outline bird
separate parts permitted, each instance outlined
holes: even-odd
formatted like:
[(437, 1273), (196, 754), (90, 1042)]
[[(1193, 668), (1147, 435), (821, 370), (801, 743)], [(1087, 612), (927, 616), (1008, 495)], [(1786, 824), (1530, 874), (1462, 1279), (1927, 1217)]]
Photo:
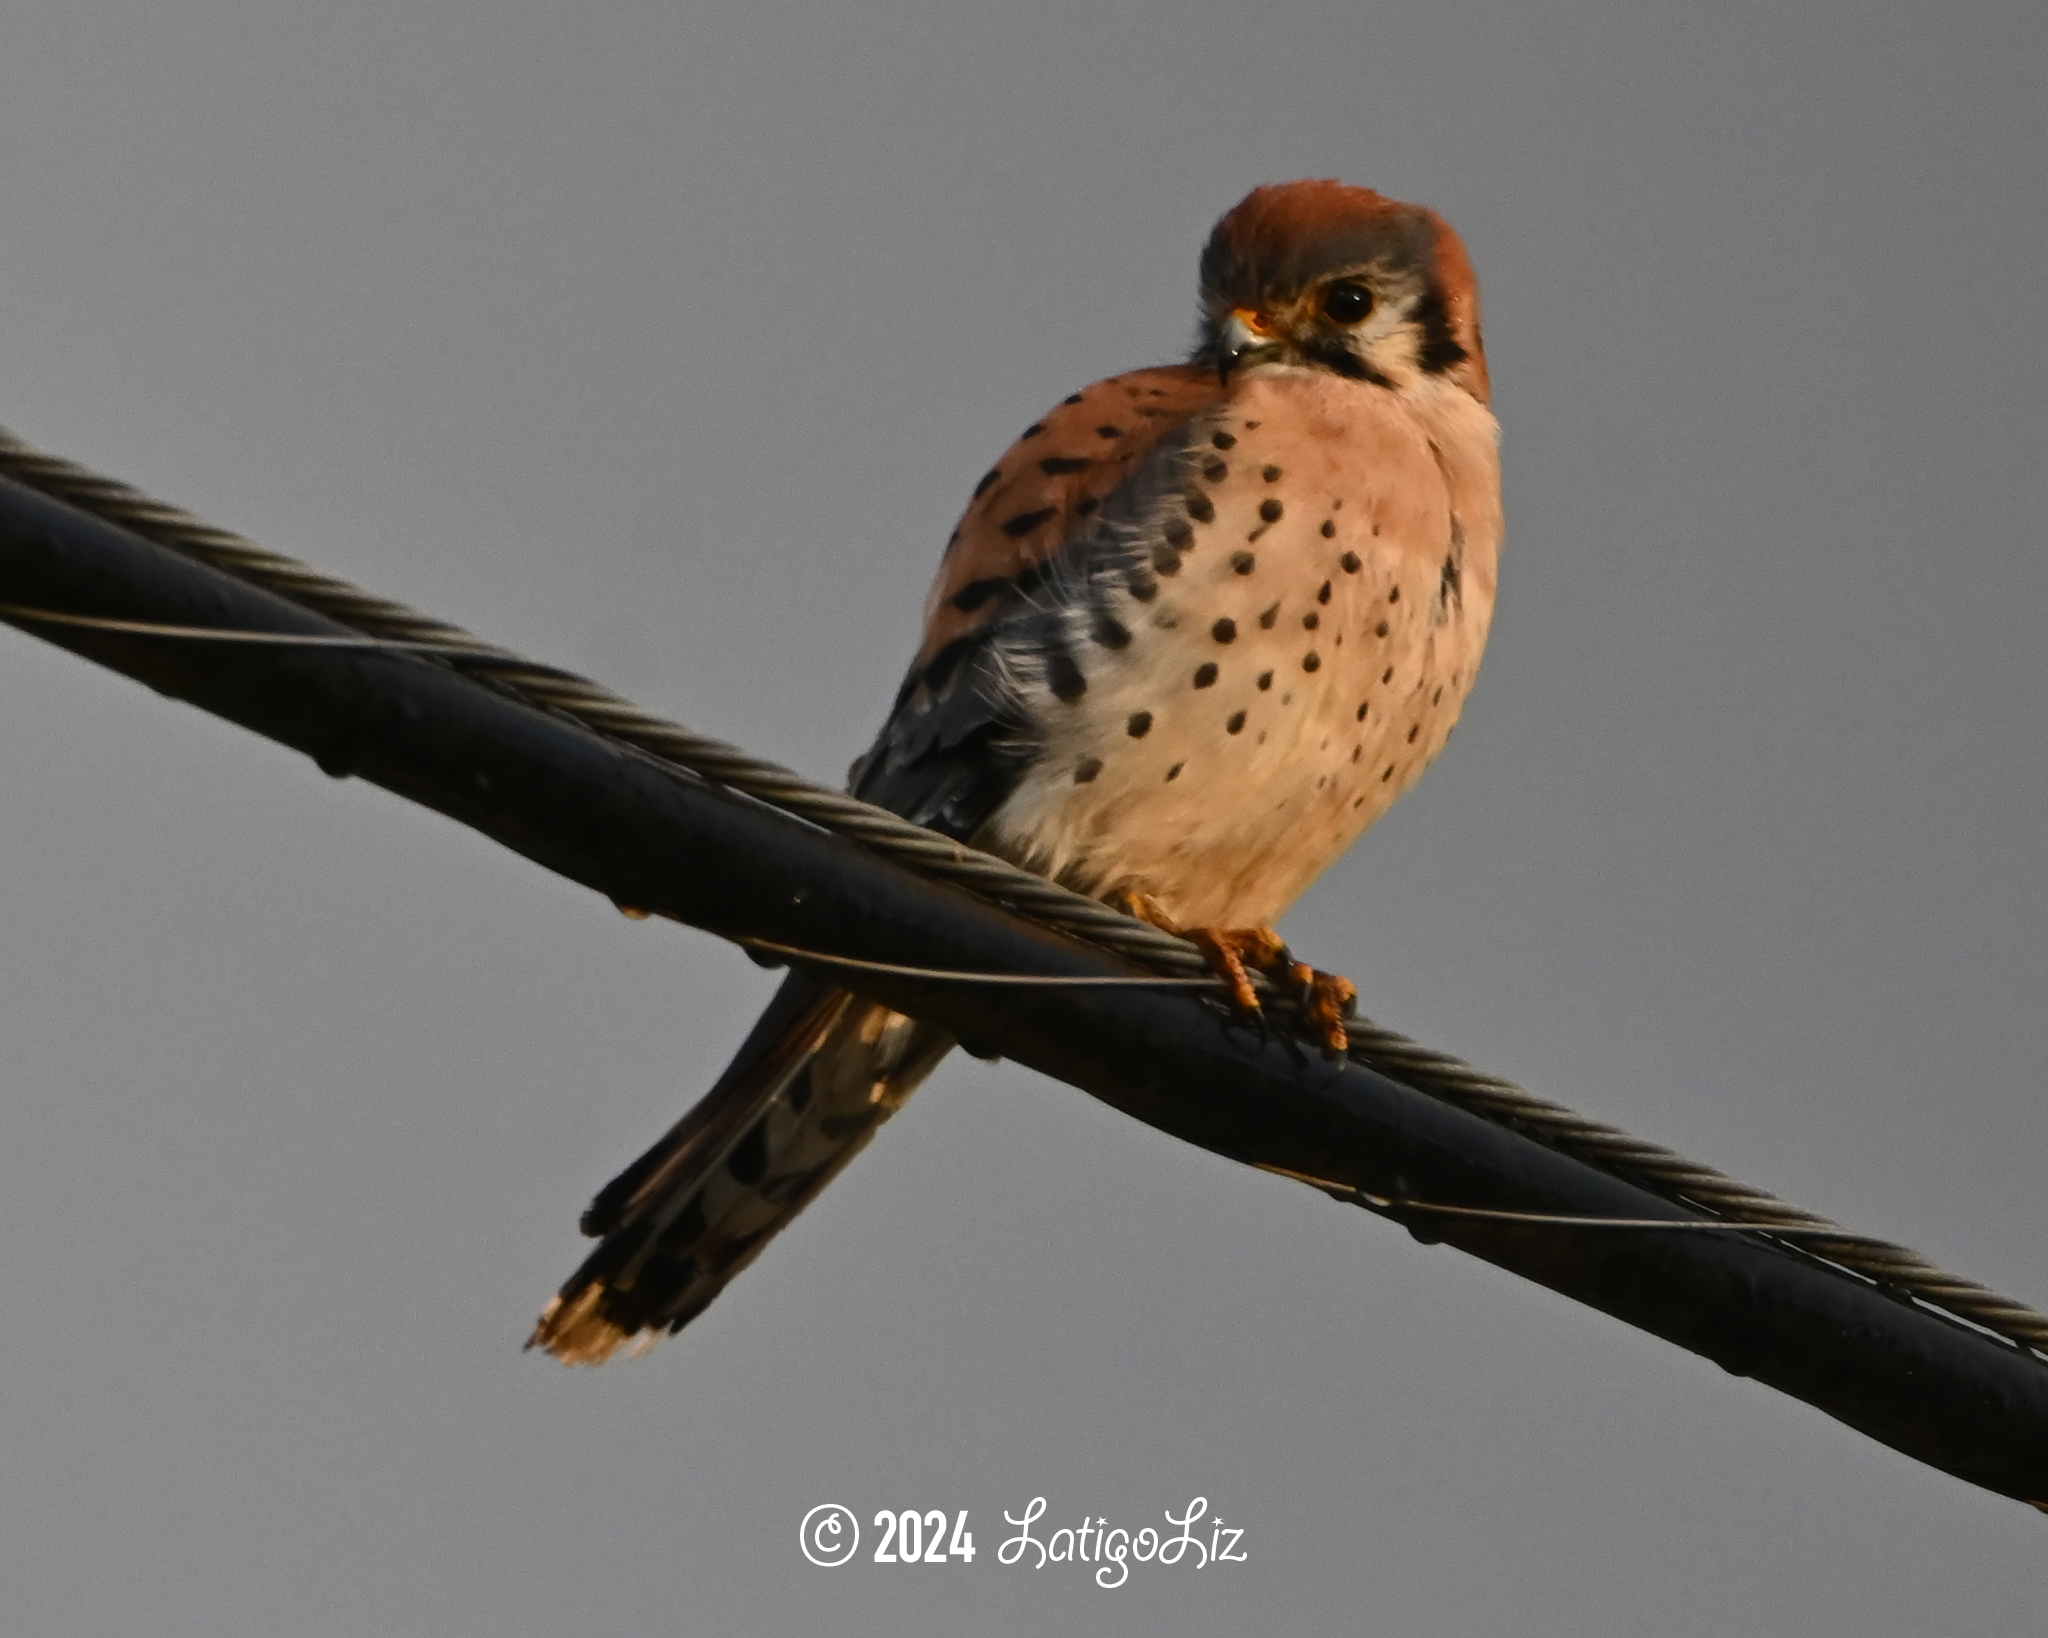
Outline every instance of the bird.
[[(1294, 977), (1329, 1045), (1340, 1047), (1350, 985), (1294, 965), (1272, 923), (1413, 782), (1444, 745), (1473, 685), (1493, 615), (1502, 524), (1498, 444), (1474, 272), (1461, 239), (1436, 211), (1330, 179), (1258, 186), (1218, 220), (1200, 256), (1198, 338), (1186, 362), (1139, 368), (1083, 387), (1032, 424), (980, 479), (945, 549), (924, 610), (922, 641), (875, 742), (850, 773), (853, 795), (1198, 939), (1242, 1006), (1256, 1006), (1245, 963)], [(574, 1365), (643, 1350), (696, 1317), (851, 1159), (955, 1044), (944, 1032), (819, 978), (792, 972), (711, 1090), (661, 1140), (598, 1192), (581, 1225), (599, 1243), (545, 1309), (528, 1343)]]

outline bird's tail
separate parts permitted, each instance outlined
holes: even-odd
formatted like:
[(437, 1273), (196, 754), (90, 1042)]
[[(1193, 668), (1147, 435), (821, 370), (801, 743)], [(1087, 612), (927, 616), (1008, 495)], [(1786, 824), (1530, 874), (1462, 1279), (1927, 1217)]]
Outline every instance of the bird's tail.
[(697, 1315), (853, 1156), (954, 1044), (945, 1034), (841, 989), (792, 973), (714, 1088), (669, 1133), (600, 1192), (582, 1218), (583, 1231), (601, 1242), (548, 1306), (529, 1340), (566, 1363), (598, 1364), (623, 1347), (641, 1352)]

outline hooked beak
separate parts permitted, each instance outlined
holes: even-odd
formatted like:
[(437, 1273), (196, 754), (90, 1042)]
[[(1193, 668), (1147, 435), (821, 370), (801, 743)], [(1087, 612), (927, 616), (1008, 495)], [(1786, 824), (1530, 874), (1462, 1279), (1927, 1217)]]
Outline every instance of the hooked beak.
[(1281, 341), (1266, 315), (1252, 309), (1240, 308), (1232, 311), (1219, 328), (1216, 344), (1216, 361), (1220, 379), (1227, 385), (1232, 375), (1246, 364), (1279, 353)]

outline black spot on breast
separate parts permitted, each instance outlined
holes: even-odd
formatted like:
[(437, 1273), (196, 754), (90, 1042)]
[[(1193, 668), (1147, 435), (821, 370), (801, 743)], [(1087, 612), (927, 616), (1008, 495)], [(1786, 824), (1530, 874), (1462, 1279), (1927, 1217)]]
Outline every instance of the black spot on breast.
[(1066, 405), (1075, 405), (1084, 401), (1084, 394), (1078, 392), (1068, 395), (1062, 402)]
[(1212, 436), (1211, 441), (1214, 447), (1220, 450), (1228, 451), (1236, 445), (1237, 440), (1234, 435), (1226, 431), (1218, 430)]
[(1154, 547), (1151, 556), (1152, 565), (1158, 574), (1169, 577), (1178, 573), (1181, 567), (1180, 556), (1170, 545), (1161, 544)]
[(1054, 516), (1057, 508), (1048, 506), (1013, 516), (1001, 525), (1002, 531), (1011, 538), (1022, 538), (1042, 526)]
[(1076, 508), (1078, 516), (1085, 517), (1092, 515), (1100, 507), (1100, 498), (1095, 496), (1084, 496)]
[(1125, 429), (1113, 425), (1106, 424), (1098, 426), (1095, 430), (1098, 436), (1106, 440), (1114, 440), (1125, 436)]
[(1104, 647), (1118, 650), (1128, 647), (1132, 639), (1132, 633), (1123, 624), (1107, 614), (1103, 614), (1096, 619), (1091, 634), (1095, 642)]
[(1391, 779), (1394, 772), (1394, 766), (1390, 764), (1386, 768), (1381, 777), (1383, 783)]
[(978, 500), (990, 488), (1000, 480), (1002, 474), (999, 467), (992, 467), (978, 482), (973, 492), (973, 497)]
[(1336, 531), (1334, 520), (1326, 519), (1320, 527), (1320, 533), (1325, 538), (1334, 538)]
[(1218, 678), (1219, 668), (1215, 662), (1205, 662), (1194, 671), (1192, 685), (1197, 689), (1205, 689), (1214, 685)]
[(972, 581), (952, 597), (951, 602), (953, 607), (963, 613), (972, 613), (992, 599), (1008, 590), (1011, 581), (1001, 576)]
[(1305, 672), (1314, 672), (1319, 669), (1321, 663), (1320, 656), (1315, 651), (1311, 651), (1303, 657), (1302, 667)]
[(1262, 423), (1256, 420), (1246, 420), (1243, 424), (1245, 430), (1249, 431), (1256, 430)]
[(1303, 615), (1301, 623), (1304, 629), (1312, 631), (1318, 629), (1320, 622), (1319, 613), (1311, 609)]
[(1242, 576), (1249, 576), (1256, 567), (1255, 555), (1247, 551), (1237, 551), (1230, 559), (1231, 566), (1236, 573)]
[(1020, 436), (1020, 441), (1028, 440), (1041, 434), (1047, 429), (1044, 422), (1033, 422)]
[(1356, 553), (1347, 551), (1340, 560), (1340, 565), (1344, 572), (1353, 574), (1358, 573), (1363, 563)]
[(1193, 540), (1193, 528), (1186, 519), (1175, 517), (1166, 520), (1162, 530), (1165, 541), (1177, 549), (1187, 549)]
[(1142, 568), (1133, 568), (1125, 575), (1125, 584), (1131, 596), (1140, 603), (1149, 603), (1157, 596), (1159, 587), (1156, 579)]
[(1432, 705), (1441, 704), (1443, 690), (1440, 685), (1434, 692), (1432, 699)]
[(1054, 650), (1046, 657), (1045, 668), (1047, 685), (1056, 698), (1068, 703), (1078, 700), (1087, 692), (1087, 679), (1071, 655), (1064, 650)]
[(1383, 684), (1391, 683), (1394, 676), (1394, 667), (1390, 666), (1384, 670), (1381, 680)]
[(1228, 475), (1228, 464), (1219, 458), (1212, 456), (1203, 462), (1201, 469), (1203, 477), (1211, 483), (1222, 482)]
[(1282, 469), (1276, 465), (1268, 464), (1262, 470), (1263, 481), (1270, 483), (1278, 482), (1282, 475)]
[(1153, 722), (1152, 714), (1146, 710), (1134, 713), (1127, 719), (1126, 730), (1129, 737), (1142, 738), (1149, 732)]
[(1351, 754), (1350, 761), (1355, 764), (1362, 759), (1363, 746), (1361, 745), (1355, 746)]
[(1284, 509), (1282, 503), (1276, 498), (1269, 497), (1260, 504), (1259, 516), (1266, 524), (1276, 522), (1282, 517)]
[(1086, 457), (1054, 456), (1042, 459), (1039, 463), (1042, 472), (1049, 476), (1059, 476), (1072, 474), (1083, 470), (1093, 463)]
[(1171, 782), (1177, 779), (1185, 764), (1181, 763), (1176, 763), (1169, 768), (1165, 775), (1165, 782)]
[(1237, 634), (1235, 621), (1228, 617), (1223, 617), (1214, 622), (1211, 629), (1211, 635), (1216, 642), (1226, 644), (1234, 641)]
[(1261, 673), (1256, 680), (1256, 686), (1261, 691), (1270, 691), (1274, 678), (1274, 672), (1270, 669)]
[(1321, 584), (1317, 596), (1318, 603), (1327, 605), (1331, 599), (1333, 591), (1332, 583), (1327, 580)]
[(1389, 633), (1390, 628), (1387, 620), (1380, 620), (1375, 624), (1374, 633), (1376, 637), (1385, 638)]
[(1075, 784), (1084, 784), (1093, 782), (1101, 772), (1103, 765), (1101, 759), (1093, 757), (1083, 758), (1076, 766), (1072, 777)]
[(1387, 599), (1390, 605), (1400, 602), (1400, 586), (1394, 585), (1389, 590)]
[(1364, 721), (1368, 715), (1370, 702), (1366, 701), (1361, 703), (1358, 707), (1356, 713), (1357, 720)]
[(1206, 524), (1213, 522), (1215, 517), (1215, 507), (1206, 495), (1199, 492), (1192, 492), (1184, 498), (1189, 516), (1199, 523)]
[(1245, 725), (1247, 714), (1244, 710), (1239, 710), (1231, 715), (1226, 722), (1226, 732), (1232, 735), (1240, 733)]
[(1406, 737), (1407, 742), (1411, 744), (1415, 742), (1419, 735), (1419, 724), (1412, 725)]
[(1455, 555), (1446, 555), (1441, 570), (1439, 597), (1440, 604), (1446, 605), (1453, 600), (1461, 601), (1461, 569)]
[(1280, 608), (1280, 602), (1276, 601), (1258, 615), (1258, 623), (1262, 629), (1270, 630), (1275, 625)]

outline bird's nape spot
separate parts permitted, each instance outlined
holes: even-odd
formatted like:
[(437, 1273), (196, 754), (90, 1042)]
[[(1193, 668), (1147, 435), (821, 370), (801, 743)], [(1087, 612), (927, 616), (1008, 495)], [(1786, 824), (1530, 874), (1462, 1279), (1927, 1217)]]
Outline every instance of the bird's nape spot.
[(1226, 732), (1232, 735), (1240, 733), (1245, 725), (1247, 714), (1244, 710), (1239, 710), (1231, 715), (1226, 722)]
[(1048, 476), (1058, 476), (1069, 475), (1084, 470), (1093, 463), (1086, 457), (1053, 456), (1042, 459), (1039, 463), (1042, 472)]
[(978, 499), (990, 488), (999, 481), (1002, 475), (999, 467), (992, 467), (978, 482), (973, 492), (973, 498)]
[(1142, 738), (1150, 731), (1153, 721), (1152, 714), (1148, 711), (1140, 711), (1132, 714), (1127, 720), (1126, 731), (1130, 738)]
[(1232, 449), (1237, 443), (1236, 437), (1227, 431), (1219, 430), (1212, 434), (1211, 443), (1216, 449), (1226, 451)]
[(1076, 765), (1073, 776), (1074, 783), (1079, 784), (1091, 783), (1099, 776), (1103, 765), (1101, 759), (1094, 757), (1088, 757), (1083, 759)]
[(1219, 619), (1212, 625), (1211, 634), (1216, 642), (1226, 644), (1234, 641), (1237, 633), (1235, 621), (1227, 616)]
[(1046, 657), (1045, 670), (1047, 685), (1055, 697), (1066, 703), (1071, 703), (1081, 698), (1087, 691), (1087, 679), (1072, 656), (1064, 650), (1054, 650)]
[(1205, 689), (1214, 685), (1218, 679), (1219, 669), (1215, 662), (1205, 662), (1193, 672), (1192, 685), (1197, 689)]
[(1321, 662), (1319, 654), (1311, 651), (1304, 656), (1302, 663), (1302, 669), (1306, 672), (1314, 672), (1319, 669)]
[(1013, 516), (1001, 525), (1002, 532), (1014, 539), (1020, 539), (1042, 526), (1055, 515), (1057, 507), (1047, 506)]
[(1269, 691), (1274, 679), (1274, 673), (1271, 669), (1261, 673), (1256, 680), (1256, 686), (1261, 691)]
[(1277, 498), (1269, 497), (1260, 504), (1259, 516), (1266, 523), (1270, 524), (1278, 521), (1283, 515), (1284, 509), (1282, 504)]
[(1230, 560), (1232, 569), (1241, 576), (1249, 576), (1256, 568), (1256, 559), (1253, 553), (1241, 550), (1233, 554)]
[(969, 583), (953, 596), (951, 603), (955, 609), (963, 613), (975, 612), (992, 598), (1006, 591), (1011, 583), (1008, 579), (1001, 577), (977, 579)]

